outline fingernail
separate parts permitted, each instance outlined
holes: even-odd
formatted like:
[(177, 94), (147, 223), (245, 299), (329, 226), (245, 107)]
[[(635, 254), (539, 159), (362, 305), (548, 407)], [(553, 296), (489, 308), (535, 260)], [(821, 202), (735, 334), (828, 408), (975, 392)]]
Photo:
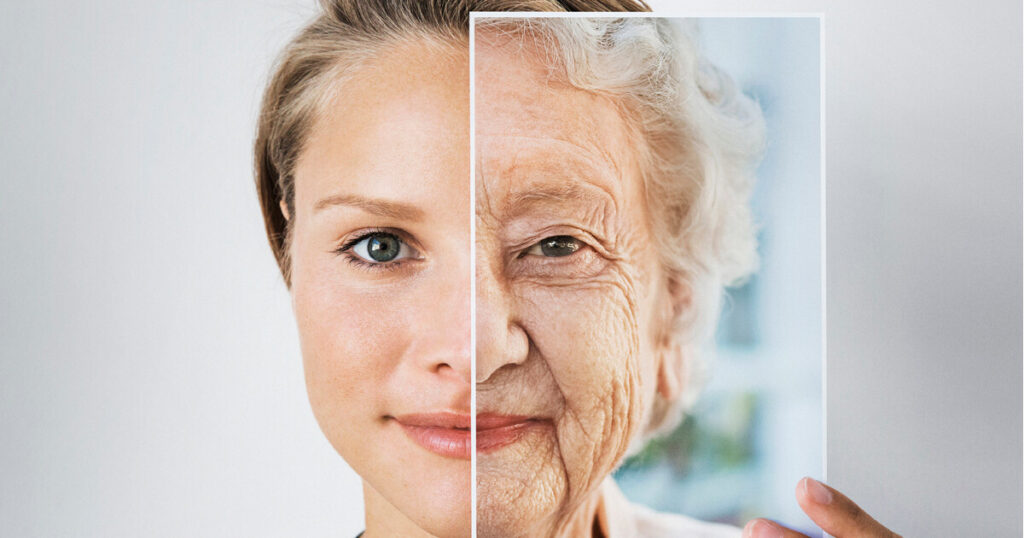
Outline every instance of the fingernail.
[(772, 522), (761, 519), (750, 521), (744, 528), (743, 533), (743, 537), (770, 538), (785, 538), (785, 534), (782, 528)]
[(804, 485), (805, 493), (809, 496), (811, 500), (817, 504), (826, 505), (832, 502), (833, 497), (831, 492), (819, 482), (809, 477), (804, 477)]

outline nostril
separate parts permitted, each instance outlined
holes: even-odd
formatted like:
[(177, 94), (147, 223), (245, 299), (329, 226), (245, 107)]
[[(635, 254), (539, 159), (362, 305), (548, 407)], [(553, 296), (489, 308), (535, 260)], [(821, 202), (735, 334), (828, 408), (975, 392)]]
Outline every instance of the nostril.
[(448, 361), (444, 362), (436, 362), (428, 371), (439, 378), (454, 380), (467, 384), (470, 383), (471, 373), (470, 365), (461, 361)]

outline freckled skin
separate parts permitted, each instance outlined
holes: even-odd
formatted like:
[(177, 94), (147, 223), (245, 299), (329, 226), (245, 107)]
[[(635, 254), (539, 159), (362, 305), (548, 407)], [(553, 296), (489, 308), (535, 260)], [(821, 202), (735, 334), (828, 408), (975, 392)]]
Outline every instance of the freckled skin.
[[(531, 50), (516, 53), (503, 38), (478, 34), (476, 54), (477, 202), (477, 411), (530, 416), (544, 421), (548, 428), (537, 428), (515, 443), (478, 456), (478, 536), (588, 536), (601, 501), (596, 490), (625, 454), (631, 440), (642, 431), (654, 392), (659, 361), (654, 339), (666, 285), (652, 248), (640, 173), (627, 126), (611, 100), (552, 81)], [(584, 246), (570, 256), (554, 257), (522, 254), (543, 238), (560, 235), (576, 237)]]
[[(470, 198), (469, 193), (468, 58), (465, 50), (444, 50), (413, 42), (385, 52), (340, 87), (339, 95), (318, 118), (297, 167), (291, 255), (292, 263), (291, 293), (299, 331), (309, 399), (319, 425), (334, 448), (364, 480), (367, 536), (470, 536), (471, 461), (440, 456), (413, 442), (390, 416), (445, 411), (470, 413)], [(337, 248), (369, 229), (401, 230), (420, 256), (386, 271), (353, 263)], [(419, 217), (375, 214), (357, 207), (316, 208), (318, 201), (338, 194), (404, 204), (420, 212)]]

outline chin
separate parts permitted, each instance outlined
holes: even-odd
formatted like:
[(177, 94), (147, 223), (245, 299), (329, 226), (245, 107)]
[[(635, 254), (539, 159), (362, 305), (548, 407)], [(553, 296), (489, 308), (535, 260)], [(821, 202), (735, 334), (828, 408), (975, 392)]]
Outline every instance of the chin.
[(482, 538), (515, 537), (537, 535), (533, 533), (530, 525), (537, 522), (530, 520), (529, 514), (524, 514), (507, 503), (487, 500), (485, 495), (479, 495), (478, 500), (477, 527), (477, 537)]
[(471, 515), (471, 460), (445, 457), (428, 450), (413, 441), (396, 426), (390, 426), (379, 430), (367, 429), (356, 434), (339, 428), (345, 435), (329, 437), (339, 454), (363, 478), (369, 527), (383, 527), (407, 536), (470, 537), (472, 528)]
[(472, 523), (471, 516), (472, 493), (471, 484), (471, 462), (467, 460), (457, 460), (438, 457), (432, 454), (425, 454), (426, 458), (416, 458), (419, 472), (411, 472), (408, 468), (398, 484), (392, 484), (391, 489), (401, 499), (395, 499), (396, 506), (418, 526), (431, 535), (441, 538), (458, 538), (471, 536)]
[(525, 443), (520, 447), (511, 447), (488, 454), (478, 454), (477, 466), (477, 530), (479, 538), (545, 535), (554, 525), (553, 519), (567, 494), (563, 468), (553, 463), (544, 446), (531, 446)]
[(444, 484), (438, 484), (421, 488), (420, 495), (425, 495), (433, 509), (431, 521), (437, 525), (435, 535), (446, 537), (470, 537), (472, 528), (472, 494), (470, 470), (471, 466), (469, 462), (464, 462), (462, 466), (464, 470), (457, 479), (449, 480)]

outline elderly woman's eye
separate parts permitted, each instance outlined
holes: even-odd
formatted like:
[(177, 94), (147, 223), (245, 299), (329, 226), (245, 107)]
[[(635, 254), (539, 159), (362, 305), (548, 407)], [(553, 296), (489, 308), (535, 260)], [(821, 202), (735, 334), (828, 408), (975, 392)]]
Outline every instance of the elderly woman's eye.
[(570, 236), (555, 236), (546, 238), (531, 247), (523, 255), (531, 255), (549, 257), (564, 257), (573, 254), (583, 246), (582, 242)]
[(392, 233), (377, 232), (364, 235), (342, 249), (350, 251), (363, 261), (375, 264), (382, 264), (416, 256), (416, 251), (404, 241)]

